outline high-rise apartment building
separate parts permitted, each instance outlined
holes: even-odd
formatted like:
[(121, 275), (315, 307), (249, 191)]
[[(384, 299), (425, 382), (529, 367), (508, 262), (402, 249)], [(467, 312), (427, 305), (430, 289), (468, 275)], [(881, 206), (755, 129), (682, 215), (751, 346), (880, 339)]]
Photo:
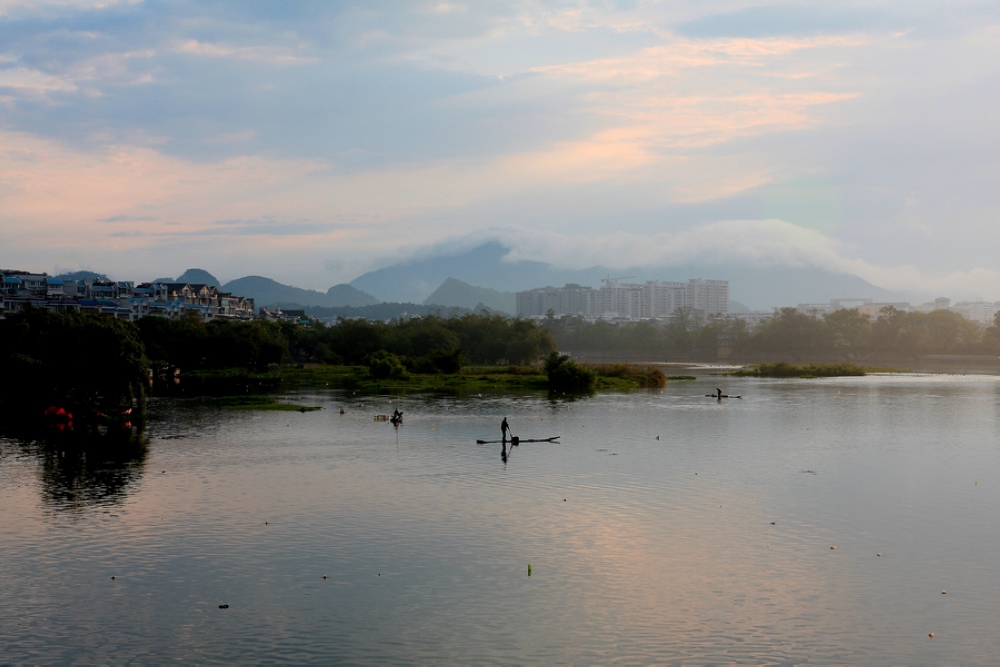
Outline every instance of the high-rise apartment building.
[(517, 293), (517, 312), (519, 316), (532, 317), (544, 316), (551, 311), (557, 316), (567, 315), (580, 316), (590, 319), (621, 319), (630, 320), (666, 318), (680, 308), (689, 308), (703, 317), (729, 313), (729, 298), (728, 281), (718, 280), (690, 279), (687, 283), (677, 282), (647, 281), (643, 284), (620, 284), (613, 279), (608, 279), (603, 287), (597, 289), (573, 284), (561, 288), (551, 287), (537, 288)]

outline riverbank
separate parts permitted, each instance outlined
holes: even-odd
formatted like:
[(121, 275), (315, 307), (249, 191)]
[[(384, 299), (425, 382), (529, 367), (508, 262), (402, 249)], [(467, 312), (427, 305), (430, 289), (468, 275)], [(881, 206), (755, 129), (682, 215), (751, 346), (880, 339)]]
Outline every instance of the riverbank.
[[(334, 387), (367, 391), (464, 391), (490, 389), (517, 390), (547, 390), (551, 388), (543, 369), (537, 366), (468, 366), (453, 374), (430, 374), (410, 373), (404, 376), (381, 379), (373, 377), (365, 367), (316, 364), (276, 366), (266, 373), (253, 373), (239, 369), (226, 369), (182, 374), (179, 385), (189, 389), (193, 386), (202, 388), (208, 393), (220, 395), (244, 387), (263, 392), (283, 387), (292, 388)], [(668, 379), (659, 368), (625, 364), (596, 364), (587, 366), (597, 374), (595, 391), (622, 391), (640, 388), (655, 388), (664, 386)], [(676, 380), (689, 380), (694, 376), (675, 377)]]

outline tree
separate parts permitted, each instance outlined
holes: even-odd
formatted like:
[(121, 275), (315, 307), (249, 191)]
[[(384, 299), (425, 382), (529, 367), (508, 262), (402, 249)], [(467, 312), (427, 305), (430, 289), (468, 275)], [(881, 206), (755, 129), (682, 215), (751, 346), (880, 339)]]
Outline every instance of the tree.
[(12, 390), (0, 395), (0, 405), (7, 413), (38, 414), (51, 405), (75, 409), (78, 413), (109, 412), (138, 403), (141, 409), (145, 392), (148, 364), (138, 329), (135, 324), (107, 316), (75, 312), (59, 313), (31, 308), (0, 321), (0, 374)]
[(393, 354), (381, 350), (370, 355), (368, 362), (369, 371), (374, 378), (381, 380), (408, 377), (408, 374), (400, 358)]
[(552, 352), (546, 359), (545, 368), (550, 388), (555, 389), (578, 391), (592, 390), (596, 384), (596, 373), (591, 369), (576, 363), (566, 355), (560, 355), (556, 352)]
[(872, 327), (870, 319), (856, 308), (841, 308), (824, 316), (824, 323), (827, 330), (827, 338), (834, 348), (849, 348), (853, 351), (863, 350), (869, 345), (872, 333)]

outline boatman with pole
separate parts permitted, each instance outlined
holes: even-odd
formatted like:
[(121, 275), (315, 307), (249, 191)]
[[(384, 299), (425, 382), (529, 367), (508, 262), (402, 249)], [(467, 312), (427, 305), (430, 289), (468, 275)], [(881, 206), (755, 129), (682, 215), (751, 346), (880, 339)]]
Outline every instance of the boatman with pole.
[(508, 434), (510, 430), (507, 419), (508, 418), (504, 417), (501, 423), (502, 438), (502, 442), (506, 442)]

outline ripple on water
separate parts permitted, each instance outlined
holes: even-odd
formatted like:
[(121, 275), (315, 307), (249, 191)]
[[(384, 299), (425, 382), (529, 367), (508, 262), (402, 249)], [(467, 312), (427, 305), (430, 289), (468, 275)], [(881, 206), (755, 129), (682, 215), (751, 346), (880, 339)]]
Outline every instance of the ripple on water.
[[(984, 662), (997, 651), (993, 556), (1000, 542), (992, 521), (1000, 505), (996, 379), (893, 376), (820, 381), (725, 379), (745, 399), (720, 403), (702, 397), (718, 380), (670, 384), (665, 390), (562, 401), (536, 396), (350, 398), (335, 392), (304, 393), (296, 398), (327, 409), (309, 413), (227, 412), (194, 402), (157, 402), (144, 453), (87, 464), (7, 440), (0, 443), (0, 641), (10, 662), (350, 662), (354, 663), (601, 662)], [(562, 436), (559, 443), (524, 443), (502, 460), (500, 445), (476, 445), (476, 439), (496, 439), (504, 415), (520, 437)], [(407, 416), (399, 430), (371, 418), (398, 406)]]

